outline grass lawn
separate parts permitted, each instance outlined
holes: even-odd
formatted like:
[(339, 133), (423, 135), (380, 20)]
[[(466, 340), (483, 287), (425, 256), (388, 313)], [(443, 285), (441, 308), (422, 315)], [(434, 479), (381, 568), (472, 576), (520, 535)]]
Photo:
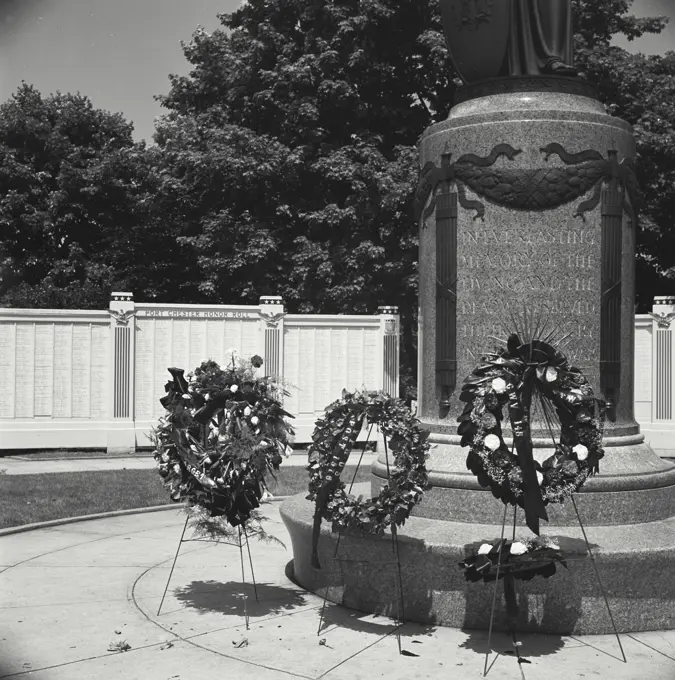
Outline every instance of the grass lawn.
[[(0, 475), (0, 529), (31, 523), (110, 511), (170, 504), (168, 491), (163, 487), (161, 479), (154, 469), (142, 470), (119, 470), (21, 475)], [(307, 473), (304, 467), (282, 467), (275, 480), (268, 478), (270, 492), (276, 496), (292, 495), (304, 491), (307, 486)], [(370, 470), (368, 466), (360, 469), (355, 482), (367, 482), (370, 478)], [(354, 474), (354, 466), (347, 466), (342, 476), (349, 484)]]

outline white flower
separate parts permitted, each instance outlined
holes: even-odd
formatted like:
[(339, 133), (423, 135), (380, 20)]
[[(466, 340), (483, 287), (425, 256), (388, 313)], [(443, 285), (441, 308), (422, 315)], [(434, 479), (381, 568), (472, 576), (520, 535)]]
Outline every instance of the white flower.
[(238, 385), (234, 384), (229, 387), (231, 393), (235, 393), (239, 390)]
[(184, 399), (189, 400), (191, 399), (191, 395), (186, 393), (182, 395), (183, 400)]
[(260, 446), (265, 447), (269, 446), (268, 445), (268, 442), (265, 440), (261, 440), (260, 442)]
[(491, 544), (483, 543), (478, 550), (478, 554), (481, 555), (485, 555), (489, 553), (492, 549), (493, 547)]
[(582, 444), (577, 444), (571, 449), (576, 455), (579, 461), (586, 460), (589, 452), (587, 447)]
[(512, 543), (510, 550), (510, 555), (520, 555), (525, 554), (528, 550), (527, 546), (521, 542), (517, 541)]
[(165, 451), (161, 456), (161, 460), (166, 463), (169, 462), (170, 458), (168, 454)]
[(485, 437), (484, 444), (488, 449), (492, 451), (496, 451), (500, 447), (501, 443), (499, 437), (493, 434), (490, 434)]
[(205, 401), (208, 401), (210, 398), (210, 394), (206, 393), (204, 397)]
[(543, 474), (539, 471), (536, 472), (537, 477), (537, 481), (540, 486), (541, 486), (544, 480), (544, 478)]
[(250, 420), (251, 424), (256, 425), (259, 423), (259, 419), (257, 416), (253, 416)]
[(177, 474), (181, 474), (181, 469), (180, 465), (176, 463), (173, 467), (175, 473)]
[(491, 383), (492, 388), (496, 393), (501, 394), (505, 392), (507, 387), (506, 381), (501, 378), (494, 378)]
[(554, 382), (556, 381), (558, 376), (558, 372), (556, 368), (549, 366), (546, 370), (545, 377), (547, 382)]
[(244, 416), (246, 416), (246, 417), (250, 416), (252, 411), (251, 410), (250, 406), (246, 406), (244, 410)]

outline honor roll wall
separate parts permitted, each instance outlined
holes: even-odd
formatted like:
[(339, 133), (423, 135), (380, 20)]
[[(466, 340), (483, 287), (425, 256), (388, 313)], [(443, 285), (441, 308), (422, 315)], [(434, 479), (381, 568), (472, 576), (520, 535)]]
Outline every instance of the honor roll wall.
[(200, 305), (135, 303), (131, 293), (112, 293), (109, 310), (60, 310), (0, 309), (0, 450), (63, 448), (106, 448), (109, 452), (128, 451), (151, 445), (148, 436), (163, 411), (159, 401), (169, 376), (167, 368), (173, 365), (191, 371), (208, 358), (224, 364), (227, 350), (235, 348), (244, 359), (256, 353), (265, 359), (260, 373), (280, 375), (287, 384), (286, 409), (296, 417), (293, 423), (298, 443), (310, 441), (315, 422), (328, 404), (340, 397), (343, 388), (382, 389), (398, 397), (399, 367), (399, 319), (397, 307), (379, 307), (377, 315), (287, 315), (280, 296), (261, 297), (259, 305)]

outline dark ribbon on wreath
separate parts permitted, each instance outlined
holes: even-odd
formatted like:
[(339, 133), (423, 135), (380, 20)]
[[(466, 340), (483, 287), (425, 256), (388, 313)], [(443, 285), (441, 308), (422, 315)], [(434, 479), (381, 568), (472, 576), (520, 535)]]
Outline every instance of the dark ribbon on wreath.
[[(340, 477), (362, 427), (365, 415), (365, 410), (351, 412), (335, 424), (328, 424), (314, 436), (314, 440), (323, 460), (325, 455), (327, 471), (324, 476), (316, 498), (312, 540), (312, 552), (311, 563), (314, 568), (321, 569), (318, 557), (318, 546), (323, 513), (338, 487), (340, 481)], [(325, 437), (327, 428), (331, 436)]]
[[(566, 443), (567, 434), (574, 426), (575, 413), (570, 407), (585, 402), (600, 412), (600, 420), (604, 421), (604, 402), (592, 396), (579, 394), (572, 394), (552, 388), (545, 379), (546, 368), (553, 367), (557, 370), (580, 373), (578, 369), (570, 368), (566, 356), (549, 344), (538, 339), (523, 344), (518, 335), (512, 333), (507, 342), (507, 351), (499, 356), (499, 362), (486, 360), (474, 370), (474, 375), (465, 382), (460, 397), (461, 401), (467, 402), (464, 412), (459, 418), (458, 434), (462, 436), (461, 446), (469, 444), (478, 427), (469, 418), (479, 383), (492, 379), (491, 373), (496, 367), (507, 372), (515, 383), (515, 390), (510, 393), (508, 399), (508, 411), (516, 451), (523, 477), (523, 493), (522, 506), (525, 512), (527, 526), (538, 536), (540, 530), (539, 519), (548, 519), (545, 505), (537, 479), (537, 466), (534, 459), (531, 431), (531, 411), (533, 398), (536, 391), (553, 403), (561, 422), (561, 443)], [(499, 409), (494, 414), (499, 423)], [(598, 472), (597, 463), (593, 471)]]
[[(229, 488), (226, 493), (204, 469), (203, 460), (191, 448), (191, 444), (199, 446), (199, 442), (174, 425), (171, 430), (176, 452), (181, 461), (183, 470), (193, 477), (211, 497), (205, 506), (213, 517), (224, 515), (231, 526), (242, 525), (249, 519), (253, 510), (259, 507), (264, 490), (259, 482), (243, 475), (236, 469), (229, 471), (226, 484)], [(191, 400), (185, 400), (183, 395), (188, 394), (188, 384), (184, 376), (184, 369), (168, 368), (172, 378), (165, 386), (166, 396), (159, 400), (166, 410), (178, 404), (187, 404), (197, 410), (193, 418), (197, 428), (190, 435), (203, 435), (203, 429), (218, 410), (225, 407), (227, 399), (225, 394), (216, 395), (213, 399), (206, 401), (203, 396), (195, 392), (189, 393)]]
[(172, 406), (183, 402), (183, 395), (188, 392), (188, 384), (184, 377), (184, 370), (174, 367), (168, 369), (172, 377), (165, 385), (166, 396), (160, 399), (160, 402), (166, 410), (170, 410)]

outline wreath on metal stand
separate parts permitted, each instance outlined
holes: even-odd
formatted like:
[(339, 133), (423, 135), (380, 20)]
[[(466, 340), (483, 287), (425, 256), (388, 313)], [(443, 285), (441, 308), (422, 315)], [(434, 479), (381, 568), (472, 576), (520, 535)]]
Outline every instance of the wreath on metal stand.
[[(462, 387), (460, 399), (466, 405), (458, 420), (462, 446), (468, 447), (467, 468), (475, 474), (481, 486), (490, 488), (493, 495), (505, 504), (501, 536), (495, 543), (485, 543), (459, 563), (468, 581), (496, 582), (488, 638), (487, 668), (498, 581), (503, 578), (508, 626), (515, 639), (515, 620), (519, 610), (513, 582), (527, 580), (536, 576), (551, 577), (556, 571), (556, 563), (567, 567), (565, 558), (556, 542), (540, 536), (540, 519), (548, 520), (546, 505), (571, 500), (584, 536), (587, 554), (592, 563), (623, 655), (623, 650), (589, 542), (573, 496), (589, 477), (599, 472), (599, 462), (604, 455), (602, 440), (606, 408), (604, 401), (594, 395), (591, 385), (580, 370), (570, 365), (565, 354), (552, 343), (553, 332), (544, 337), (543, 327), (532, 330), (525, 313), (525, 332), (510, 334), (505, 347), (485, 356)], [(533, 456), (532, 416), (535, 403), (541, 420), (552, 440), (553, 452), (541, 465)], [(527, 526), (537, 537), (524, 542), (515, 540), (516, 506), (523, 507)], [(503, 539), (508, 505), (514, 505), (513, 536), (511, 541)], [(502, 424), (506, 408), (514, 445), (509, 449), (504, 439)], [(527, 662), (518, 653), (519, 664)]]
[[(243, 580), (244, 576), (243, 544), (247, 548), (255, 595), (258, 600), (248, 536), (280, 542), (265, 532), (263, 525), (265, 518), (258, 510), (261, 503), (272, 498), (264, 478), (279, 469), (282, 458), (293, 452), (290, 443), (293, 430), (285, 419), (293, 417), (281, 407), (281, 397), (286, 393), (274, 377), (255, 375), (264, 362), (257, 354), (247, 361), (242, 360), (235, 350), (229, 350), (230, 362), (224, 369), (211, 360), (202, 363), (187, 379), (182, 368), (169, 368), (172, 379), (165, 386), (166, 396), (159, 400), (167, 411), (152, 434), (158, 470), (173, 501), (185, 503), (187, 517), (158, 613), (161, 609), (189, 521), (196, 534), (207, 539), (239, 547)], [(246, 598), (244, 604), (248, 629)]]
[[(338, 534), (333, 559), (337, 562), (341, 538), (346, 532), (364, 535), (383, 535), (390, 528), (397, 569), (398, 621), (403, 620), (403, 599), (401, 567), (398, 549), (397, 527), (403, 525), (414, 507), (421, 499), (429, 480), (425, 462), (429, 446), (427, 442), (428, 432), (420, 429), (417, 420), (401, 400), (392, 398), (384, 392), (348, 392), (344, 390), (341, 398), (327, 407), (323, 418), (317, 421), (308, 455), (310, 478), (308, 499), (315, 502), (312, 549), (312, 567), (319, 569), (318, 546), (322, 519), (331, 522), (332, 530)], [(383, 436), (387, 471), (387, 482), (376, 497), (365, 499), (352, 495), (351, 491), (361, 463), (362, 453), (348, 489), (340, 476), (365, 422), (370, 426), (368, 438), (374, 427), (378, 427)], [(321, 630), (328, 593), (326, 588), (317, 635)], [(410, 654), (401, 649), (400, 634), (397, 635), (399, 654)], [(393, 452), (393, 460), (390, 466), (389, 448)]]

